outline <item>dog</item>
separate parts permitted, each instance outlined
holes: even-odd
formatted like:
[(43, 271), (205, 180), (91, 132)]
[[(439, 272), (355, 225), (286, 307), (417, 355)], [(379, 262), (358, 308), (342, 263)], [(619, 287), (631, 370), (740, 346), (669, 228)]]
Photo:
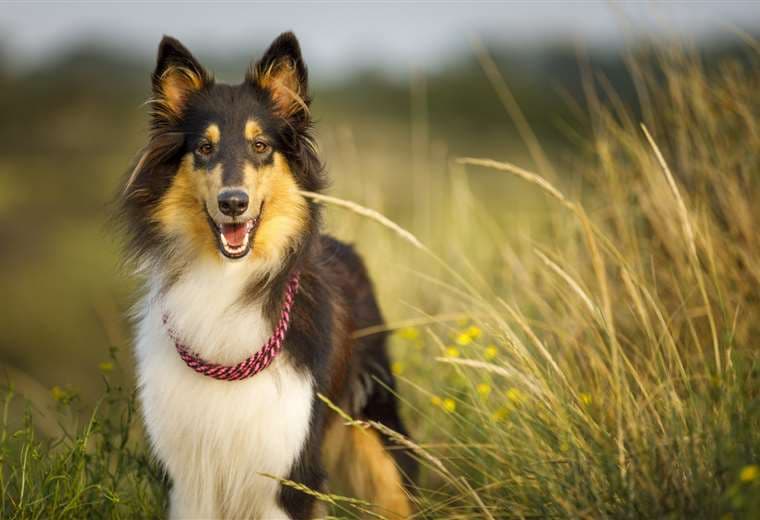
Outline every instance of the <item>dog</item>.
[(169, 518), (228, 518), (295, 519), (319, 517), (327, 512), (306, 488), (319, 492), (347, 489), (351, 495), (375, 504), (377, 512), (390, 517), (406, 517), (412, 513), (412, 486), (418, 470), (413, 454), (395, 446), (376, 430), (349, 425), (327, 407), (322, 395), (357, 419), (378, 422), (404, 436), (408, 433), (402, 422), (384, 334), (353, 338), (356, 330), (384, 324), (365, 265), (352, 247), (320, 232), (321, 207), (303, 193), (323, 190), (327, 179), (312, 134), (307, 71), (296, 36), (289, 32), (279, 35), (238, 86), (219, 83), (178, 40), (167, 36), (160, 42), (152, 86), (149, 140), (129, 174), (121, 198), (120, 217), (125, 224), (126, 250), (145, 280), (145, 292), (137, 307), (135, 345), (139, 398), (151, 448), (170, 479)]

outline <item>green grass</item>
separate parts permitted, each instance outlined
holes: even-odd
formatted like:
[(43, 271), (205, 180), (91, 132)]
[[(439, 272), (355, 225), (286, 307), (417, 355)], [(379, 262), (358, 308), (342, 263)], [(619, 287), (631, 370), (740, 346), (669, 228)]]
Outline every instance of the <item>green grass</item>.
[(5, 391), (2, 432), (0, 436), (0, 455), (2, 459), (0, 516), (4, 518), (44, 519), (65, 518), (154, 518), (163, 516), (166, 505), (166, 496), (162, 473), (146, 451), (138, 422), (135, 395), (123, 388), (110, 386), (106, 380), (105, 391), (88, 420), (81, 422), (81, 410), (77, 409), (77, 396), (56, 386), (51, 393), (57, 403), (54, 412), (58, 421), (58, 434), (51, 438), (41, 437), (34, 420), (40, 416), (27, 402), (20, 425), (13, 426), (8, 413), (19, 398), (11, 387)]
[[(328, 229), (358, 244), (372, 271), (393, 336), (394, 366), (413, 438), (396, 441), (413, 449), (423, 468), (418, 497), (418, 518), (757, 518), (760, 510), (760, 238), (756, 228), (760, 215), (760, 70), (756, 60), (723, 63), (714, 74), (704, 71), (699, 60), (669, 47), (655, 64), (637, 64), (630, 69), (642, 104), (637, 110), (618, 102), (602, 78), (590, 76), (585, 84), (588, 110), (578, 115), (593, 130), (564, 161), (552, 161), (536, 146), (528, 147), (529, 161), (543, 166), (536, 173), (488, 159), (455, 160), (442, 148), (419, 138), (407, 153), (377, 141), (371, 150), (357, 149), (350, 135), (327, 136), (338, 195), (379, 211), (421, 240), (421, 247), (350, 209), (329, 207)], [(158, 516), (165, 506), (164, 484), (145, 447), (132, 394), (106, 378), (106, 392), (88, 421), (78, 424), (77, 402), (66, 388), (55, 390), (57, 425), (40, 426), (52, 412), (29, 410), (20, 424), (12, 404), (7, 404), (2, 439), (2, 518), (111, 517)], [(326, 495), (336, 516), (351, 517), (368, 506)], [(502, 98), (509, 95), (499, 77), (490, 77)], [(396, 173), (402, 163), (413, 164), (408, 176)], [(524, 139), (531, 141), (530, 129), (522, 128)]]

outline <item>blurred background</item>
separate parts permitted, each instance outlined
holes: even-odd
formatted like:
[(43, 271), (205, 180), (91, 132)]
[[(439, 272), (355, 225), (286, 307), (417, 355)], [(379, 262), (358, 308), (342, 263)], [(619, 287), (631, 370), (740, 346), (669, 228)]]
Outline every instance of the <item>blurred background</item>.
[[(239, 82), (247, 66), (280, 31), (295, 30), (311, 73), (317, 136), (332, 179), (330, 193), (379, 210), (445, 252), (485, 255), (499, 244), (453, 242), (436, 215), (436, 191), (449, 184), (454, 195), (465, 182), (507, 238), (512, 233), (536, 235), (543, 225), (543, 200), (509, 179), (488, 175), (465, 177), (451, 161), (458, 156), (480, 156), (502, 159), (561, 179), (564, 160), (580, 153), (589, 124), (585, 116), (584, 72), (593, 69), (596, 79), (609, 85), (610, 100), (637, 107), (636, 86), (627, 68), (632, 56), (646, 56), (654, 39), (675, 38), (700, 53), (707, 68), (726, 57), (744, 60), (746, 36), (760, 33), (760, 2), (637, 2), (327, 3), (102, 3), (2, 3), (0, 15), (0, 370), (31, 397), (48, 395), (51, 387), (64, 387), (90, 401), (102, 390), (100, 374), (121, 368), (128, 378), (131, 366), (129, 309), (137, 297), (139, 284), (121, 262), (119, 231), (108, 218), (123, 176), (146, 137), (149, 82), (156, 47), (163, 33), (180, 38), (220, 80)], [(446, 299), (427, 301), (414, 290), (425, 265), (385, 231), (352, 215), (330, 211), (328, 230), (357, 245), (368, 258), (388, 318), (393, 322), (416, 317), (421, 312), (446, 312)], [(478, 225), (453, 197), (450, 220), (466, 231)], [(543, 145), (541, 154), (533, 148), (534, 138)]]

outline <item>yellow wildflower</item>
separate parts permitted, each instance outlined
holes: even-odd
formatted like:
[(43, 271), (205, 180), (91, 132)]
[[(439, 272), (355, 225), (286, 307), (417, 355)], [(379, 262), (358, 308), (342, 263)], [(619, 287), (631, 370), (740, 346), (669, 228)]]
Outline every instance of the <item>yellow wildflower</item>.
[(740, 481), (747, 483), (751, 482), (757, 479), (760, 474), (760, 466), (753, 464), (752, 465), (748, 465), (743, 468), (740, 473), (739, 476)]
[(397, 361), (392, 363), (391, 367), (391, 371), (396, 375), (401, 375), (404, 371), (405, 367), (404, 363), (400, 362), (401, 361)]
[(472, 343), (472, 337), (465, 332), (462, 332), (457, 335), (456, 339), (456, 343), (461, 346), (466, 346)]
[(414, 327), (404, 327), (399, 330), (398, 333), (401, 338), (409, 340), (415, 340), (419, 338), (420, 334), (419, 330)]
[(450, 346), (446, 348), (445, 353), (446, 357), (456, 358), (460, 356), (460, 352), (457, 348), (453, 346)]
[(51, 388), (50, 392), (52, 397), (55, 401), (59, 402), (65, 405), (69, 403), (74, 400), (78, 396), (73, 389), (69, 388), (63, 387), (56, 385)]
[(488, 396), (491, 392), (491, 386), (485, 383), (482, 383), (477, 385), (477, 391), (480, 396), (484, 398), (488, 397)]
[(493, 345), (490, 345), (485, 348), (484, 352), (484, 356), (486, 360), (492, 360), (496, 357), (498, 352), (497, 348)]
[(67, 398), (67, 392), (57, 385), (56, 385), (51, 388), (51, 394), (54, 400), (60, 402)]
[(109, 373), (113, 371), (113, 363), (111, 362), (100, 362), (98, 366), (99, 370), (105, 373)]
[(481, 334), (481, 329), (475, 325), (471, 325), (466, 331), (466, 335), (467, 334), (473, 339), (477, 339)]
[(456, 403), (453, 399), (449, 398), (447, 398), (443, 400), (443, 409), (450, 413), (454, 412), (456, 409)]
[(493, 413), (491, 417), (494, 422), (499, 422), (505, 420), (509, 413), (509, 410), (505, 407), (503, 407)]
[(593, 401), (591, 394), (587, 393), (580, 393), (579, 396), (582, 403), (587, 406), (591, 405)]
[(520, 404), (525, 399), (521, 391), (514, 387), (512, 387), (507, 390), (506, 395), (511, 402), (515, 404)]

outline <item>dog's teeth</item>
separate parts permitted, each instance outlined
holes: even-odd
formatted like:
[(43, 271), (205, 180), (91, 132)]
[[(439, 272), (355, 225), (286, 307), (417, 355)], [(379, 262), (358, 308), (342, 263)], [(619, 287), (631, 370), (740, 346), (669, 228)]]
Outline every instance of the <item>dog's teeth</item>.
[(226, 239), (224, 235), (220, 233), (220, 239), (225, 250), (226, 251), (231, 254), (237, 254), (245, 251), (248, 246), (249, 242), (249, 237), (245, 235), (243, 242), (240, 246), (234, 247), (229, 244)]

